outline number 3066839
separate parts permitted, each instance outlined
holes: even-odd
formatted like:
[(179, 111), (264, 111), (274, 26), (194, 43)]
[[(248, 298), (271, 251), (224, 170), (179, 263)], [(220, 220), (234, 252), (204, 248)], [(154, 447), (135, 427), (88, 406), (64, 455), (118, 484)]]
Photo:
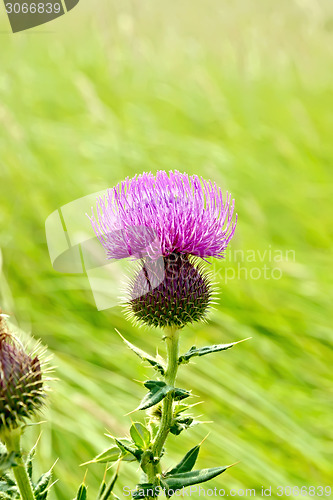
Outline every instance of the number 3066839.
[(15, 13), (14, 14), (24, 13), (22, 14), (28, 13), (32, 14), (39, 13), (41, 14), (46, 13), (50, 14), (53, 13), (59, 14), (61, 10), (61, 3), (45, 3), (47, 4), (41, 3), (11, 3), (9, 2), (5, 4), (7, 14)]

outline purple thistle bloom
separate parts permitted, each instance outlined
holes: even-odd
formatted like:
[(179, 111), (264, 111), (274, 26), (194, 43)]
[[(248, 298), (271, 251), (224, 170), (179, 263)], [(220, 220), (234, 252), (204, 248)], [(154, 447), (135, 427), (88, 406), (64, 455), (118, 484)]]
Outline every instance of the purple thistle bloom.
[(237, 215), (233, 223), (234, 201), (228, 193), (224, 202), (221, 190), (216, 184), (195, 175), (189, 177), (187, 173), (158, 171), (155, 177), (152, 173), (147, 173), (127, 179), (108, 191), (106, 197), (97, 199), (97, 219), (94, 214), (90, 218), (95, 232), (110, 259), (120, 259), (128, 257), (140, 258), (146, 256), (154, 260), (174, 253), (187, 254), (204, 258), (210, 257), (223, 258), (227, 246), (235, 231)]
[(235, 231), (237, 215), (233, 223), (234, 200), (227, 194), (225, 203), (223, 199), (221, 189), (211, 182), (194, 175), (190, 177), (177, 171), (171, 172), (158, 171), (155, 177), (152, 173), (144, 173), (131, 179), (127, 179), (108, 191), (107, 197), (97, 199), (97, 219), (92, 215), (91, 220), (95, 233), (105, 249), (109, 259), (119, 259), (130, 257), (141, 260), (141, 265), (130, 282), (127, 306), (128, 312), (137, 321), (152, 326), (181, 328), (188, 323), (204, 319), (212, 301), (213, 291), (210, 277), (199, 263), (197, 257), (204, 259), (208, 257), (223, 258), (225, 250)]

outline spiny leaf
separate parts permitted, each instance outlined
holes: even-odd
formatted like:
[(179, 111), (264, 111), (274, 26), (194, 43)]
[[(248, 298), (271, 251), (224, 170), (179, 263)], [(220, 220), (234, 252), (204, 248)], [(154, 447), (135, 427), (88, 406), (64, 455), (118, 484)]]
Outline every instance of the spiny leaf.
[(87, 496), (87, 488), (84, 483), (82, 483), (79, 488), (77, 493), (76, 498), (75, 500), (86, 500)]
[(98, 492), (97, 498), (100, 499), (103, 494), (107, 485), (106, 481), (106, 477), (108, 468), (106, 465), (103, 478)]
[(6, 452), (0, 454), (0, 475), (2, 476), (6, 471), (7, 470), (17, 465), (16, 459), (17, 459), (19, 455), (15, 452), (7, 453)]
[(165, 477), (162, 481), (162, 485), (167, 489), (166, 495), (169, 497), (173, 495), (178, 489), (189, 486), (205, 482), (219, 475), (231, 466), (224, 466), (222, 467), (218, 467), (206, 469), (196, 470), (183, 473), (174, 474), (174, 475)]
[(45, 499), (47, 495), (47, 491), (46, 490), (50, 482), (52, 475), (52, 469), (41, 476), (37, 482), (34, 488), (34, 493), (36, 500), (43, 500)]
[(20, 498), (18, 491), (16, 491), (13, 489), (8, 487), (5, 482), (1, 481), (0, 482), (0, 499), (3, 500), (11, 500), (15, 499), (19, 500)]
[[(16, 482), (11, 479), (7, 474), (3, 474), (1, 477), (1, 481), (0, 482), (1, 484), (4, 483), (9, 487), (16, 487)], [(1, 488), (0, 491), (2, 491)]]
[(161, 363), (155, 358), (136, 346), (125, 339), (116, 328), (117, 332), (128, 347), (144, 361), (146, 361), (155, 369), (162, 375), (166, 374), (165, 373), (165, 370)]
[(117, 498), (112, 492), (113, 489), (118, 478), (118, 474), (116, 473), (112, 480), (110, 481), (104, 490), (104, 491), (101, 497), (101, 500), (107, 500), (110, 496), (111, 495), (116, 498)]
[(166, 474), (166, 477), (172, 475), (191, 471), (193, 468), (197, 459), (199, 453), (200, 447), (200, 445), (198, 445), (189, 450), (180, 462), (170, 471)]
[(140, 448), (145, 448), (149, 446), (151, 438), (150, 432), (149, 431), (142, 423), (138, 422), (134, 422), (131, 427), (130, 429), (130, 433), (133, 441), (139, 449)]
[(122, 460), (120, 461), (129, 462), (133, 462), (137, 460), (132, 454), (128, 453), (124, 454), (122, 454), (120, 458)]
[(178, 363), (180, 364), (188, 362), (191, 358), (197, 356), (201, 356), (212, 353), (221, 351), (226, 350), (234, 346), (235, 345), (250, 339), (251, 337), (239, 341), (227, 344), (219, 344), (210, 346), (206, 346), (201, 348), (197, 348), (196, 346), (192, 346), (187, 352), (178, 359)]
[(92, 463), (104, 463), (116, 461), (120, 456), (120, 452), (119, 447), (115, 446), (113, 446), (102, 452), (94, 458), (91, 460), (80, 465), (86, 465)]
[(194, 407), (200, 404), (202, 404), (202, 402), (198, 402), (190, 405), (180, 403), (175, 405), (174, 410), (174, 417), (176, 417), (178, 416), (185, 411), (189, 410)]
[(142, 454), (142, 450), (140, 450), (131, 446), (130, 446), (123, 442), (121, 442), (117, 439), (115, 437), (115, 441), (117, 445), (122, 452), (124, 452), (124, 451), (132, 455), (139, 461), (140, 461)]
[(147, 380), (149, 381), (144, 382), (144, 386), (148, 389), (151, 390), (157, 388), (159, 388), (167, 386), (167, 384), (163, 381)]
[(179, 401), (184, 399), (190, 396), (191, 394), (190, 392), (184, 389), (182, 389), (176, 388), (174, 392), (174, 397), (175, 401)]
[(175, 435), (179, 435), (182, 431), (188, 429), (194, 422), (194, 418), (191, 416), (185, 416), (183, 417), (179, 417), (175, 419), (171, 427), (170, 428), (170, 432)]
[(15, 482), (5, 474), (1, 476), (0, 487), (0, 499), (4, 498), (8, 498), (13, 499), (20, 498), (19, 492), (18, 490)]
[(149, 391), (149, 392), (142, 400), (140, 404), (137, 408), (136, 410), (144, 410), (149, 408), (155, 405), (164, 399), (167, 394), (171, 391), (173, 390), (173, 388), (169, 386), (165, 385), (164, 386), (158, 387), (158, 386)]
[(28, 475), (30, 479), (31, 482), (32, 480), (33, 464), (33, 460), (35, 453), (35, 449), (33, 448), (29, 453), (26, 462), (26, 467)]
[[(117, 440), (119, 441), (118, 445), (117, 445), (122, 453), (119, 457), (120, 461), (131, 462), (137, 460), (134, 456), (125, 450), (124, 445), (127, 446), (131, 447), (133, 443), (128, 439), (126, 438), (121, 438)], [(106, 434), (106, 436), (110, 438), (111, 438), (114, 442), (116, 438), (110, 434)]]
[[(133, 442), (125, 438), (121, 438), (121, 442), (119, 438), (118, 440), (118, 444), (117, 445), (119, 448), (121, 452), (119, 459), (125, 462), (133, 462), (137, 459), (132, 455), (133, 454), (126, 451), (125, 447), (132, 447)], [(109, 437), (115, 441), (116, 437), (109, 435), (111, 434), (105, 434)]]
[(190, 392), (183, 389), (175, 388), (169, 385), (162, 381), (149, 380), (144, 383), (145, 387), (150, 390), (148, 394), (144, 397), (139, 406), (135, 411), (140, 410), (144, 410), (149, 408), (155, 405), (164, 399), (168, 393), (173, 392), (175, 401), (181, 400), (190, 396)]
[(104, 480), (104, 478), (99, 489), (98, 496), (98, 498), (100, 498), (104, 492), (106, 487), (106, 482)]
[(28, 476), (29, 474), (30, 481), (32, 481), (33, 465), (33, 459), (35, 455), (37, 446), (39, 442), (41, 435), (40, 433), (39, 435), (36, 442), (33, 447), (30, 451), (27, 457), (26, 461), (26, 465)]

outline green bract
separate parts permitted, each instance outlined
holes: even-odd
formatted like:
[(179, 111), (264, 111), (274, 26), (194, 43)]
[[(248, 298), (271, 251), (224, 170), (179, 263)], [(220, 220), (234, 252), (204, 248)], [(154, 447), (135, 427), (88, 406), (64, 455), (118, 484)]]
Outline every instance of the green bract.
[(137, 321), (153, 327), (172, 327), (183, 328), (186, 324), (202, 320), (206, 316), (213, 294), (209, 273), (204, 269), (203, 264), (186, 255), (174, 253), (167, 257), (161, 258), (156, 261), (146, 260), (130, 283), (129, 292), (128, 310), (131, 316)]

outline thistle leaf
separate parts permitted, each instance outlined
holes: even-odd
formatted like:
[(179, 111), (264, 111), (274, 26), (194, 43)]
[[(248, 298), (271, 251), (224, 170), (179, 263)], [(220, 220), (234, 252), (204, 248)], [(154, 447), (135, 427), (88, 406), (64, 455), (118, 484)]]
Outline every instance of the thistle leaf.
[(113, 462), (119, 459), (120, 457), (120, 452), (119, 447), (115, 446), (113, 446), (102, 452), (91, 460), (82, 464), (82, 465), (86, 465), (92, 463), (104, 463)]
[(38, 480), (34, 488), (34, 495), (36, 499), (37, 500), (45, 500), (47, 496), (48, 491), (47, 490), (48, 487), (52, 476), (52, 469), (41, 476)]
[(188, 391), (183, 389), (176, 388), (174, 393), (174, 397), (175, 401), (179, 401), (184, 399), (190, 396), (192, 394)]
[(7, 485), (8, 488), (12, 488), (12, 487), (17, 489), (16, 486), (16, 482), (11, 479), (7, 474), (3, 474), (1, 477), (0, 485), (0, 491), (5, 491), (5, 486), (3, 485)]
[(76, 496), (75, 500), (86, 500), (87, 496), (87, 489), (84, 483), (82, 483), (79, 488)]
[(197, 348), (196, 346), (192, 346), (184, 355), (180, 356), (178, 360), (178, 364), (187, 363), (190, 359), (191, 358), (197, 356), (201, 356), (212, 353), (221, 351), (226, 350), (234, 346), (235, 345), (250, 339), (252, 337), (239, 341), (227, 344), (219, 344), (210, 346), (206, 346), (201, 348)]
[(166, 386), (167, 384), (163, 381), (147, 380), (149, 381), (144, 382), (144, 386), (148, 389), (151, 390), (156, 388), (160, 388)]
[[(128, 462), (132, 462), (136, 460), (136, 458), (130, 453), (125, 449), (124, 444), (126, 447), (130, 447), (134, 444), (128, 439), (124, 438), (120, 438), (117, 445), (121, 452), (121, 454), (118, 458), (122, 461)], [(109, 437), (114, 441), (115, 441), (115, 437), (109, 434), (105, 435)], [(81, 464), (84, 465), (86, 464)]]
[(200, 448), (200, 445), (198, 445), (189, 450), (180, 462), (170, 471), (166, 474), (166, 477), (171, 475), (188, 472), (192, 470), (194, 466), (198, 456)]
[(137, 347), (124, 338), (116, 328), (117, 332), (125, 343), (138, 357), (144, 361), (146, 361), (155, 369), (162, 375), (166, 374), (165, 373), (165, 370), (161, 363), (154, 357), (150, 355), (141, 349)]
[(143, 424), (138, 422), (134, 422), (131, 427), (130, 430), (130, 434), (134, 443), (135, 443), (138, 448), (147, 448), (149, 445), (151, 440), (151, 436), (149, 431)]
[(0, 454), (0, 474), (1, 476), (9, 469), (17, 465), (16, 458), (17, 460), (18, 455), (19, 454), (15, 452), (7, 453), (6, 452)]
[(33, 459), (34, 459), (37, 447), (38, 444), (41, 436), (41, 433), (38, 437), (36, 442), (28, 454), (26, 461), (26, 464), (27, 472), (31, 482), (32, 482), (33, 466)]
[(156, 386), (150, 390), (148, 394), (143, 398), (140, 404), (137, 408), (136, 410), (144, 410), (149, 408), (155, 405), (164, 399), (167, 394), (174, 389), (170, 386), (169, 386), (165, 384), (162, 386)]
[(117, 499), (117, 498), (112, 492), (113, 489), (118, 478), (118, 474), (116, 473), (112, 480), (110, 481), (104, 490), (104, 491), (101, 497), (101, 500), (107, 500), (110, 496), (110, 495)]
[(178, 417), (178, 418), (174, 420), (174, 422), (170, 428), (170, 432), (175, 435), (179, 435), (182, 431), (188, 429), (194, 422), (194, 418), (190, 416), (186, 416), (182, 417)]
[(147, 409), (163, 400), (168, 393), (173, 392), (174, 394), (174, 398), (176, 401), (181, 400), (190, 396), (190, 392), (183, 389), (175, 388), (169, 385), (162, 381), (147, 380), (143, 385), (150, 390), (148, 394), (144, 397), (139, 406), (134, 411)]
[(191, 405), (183, 404), (179, 404), (175, 406), (174, 411), (174, 417), (176, 417), (178, 416), (185, 411), (189, 410), (191, 407)]
[(125, 462), (133, 462), (137, 460), (132, 454), (127, 453), (122, 455), (121, 455), (120, 459)]
[(122, 452), (124, 454), (128, 453), (132, 455), (139, 461), (141, 460), (142, 452), (142, 450), (140, 450), (124, 443), (125, 442), (120, 442), (119, 440), (115, 438), (115, 441), (118, 447)]
[(183, 473), (179, 473), (165, 477), (162, 482), (163, 487), (165, 487), (167, 491), (166, 492), (167, 497), (171, 497), (178, 489), (189, 486), (205, 482), (219, 475), (225, 471), (229, 466), (225, 466), (221, 467), (218, 467), (206, 469), (196, 470)]
[(33, 448), (29, 453), (26, 462), (26, 467), (27, 471), (30, 481), (32, 481), (33, 464), (33, 460), (35, 453), (35, 449)]
[(15, 482), (8, 476), (4, 473), (1, 477), (0, 484), (0, 498), (3, 499), (7, 498), (10, 499), (19, 499), (20, 495), (17, 487)]
[(100, 498), (104, 492), (106, 487), (106, 483), (104, 479), (103, 480), (100, 486), (98, 494), (98, 498)]

